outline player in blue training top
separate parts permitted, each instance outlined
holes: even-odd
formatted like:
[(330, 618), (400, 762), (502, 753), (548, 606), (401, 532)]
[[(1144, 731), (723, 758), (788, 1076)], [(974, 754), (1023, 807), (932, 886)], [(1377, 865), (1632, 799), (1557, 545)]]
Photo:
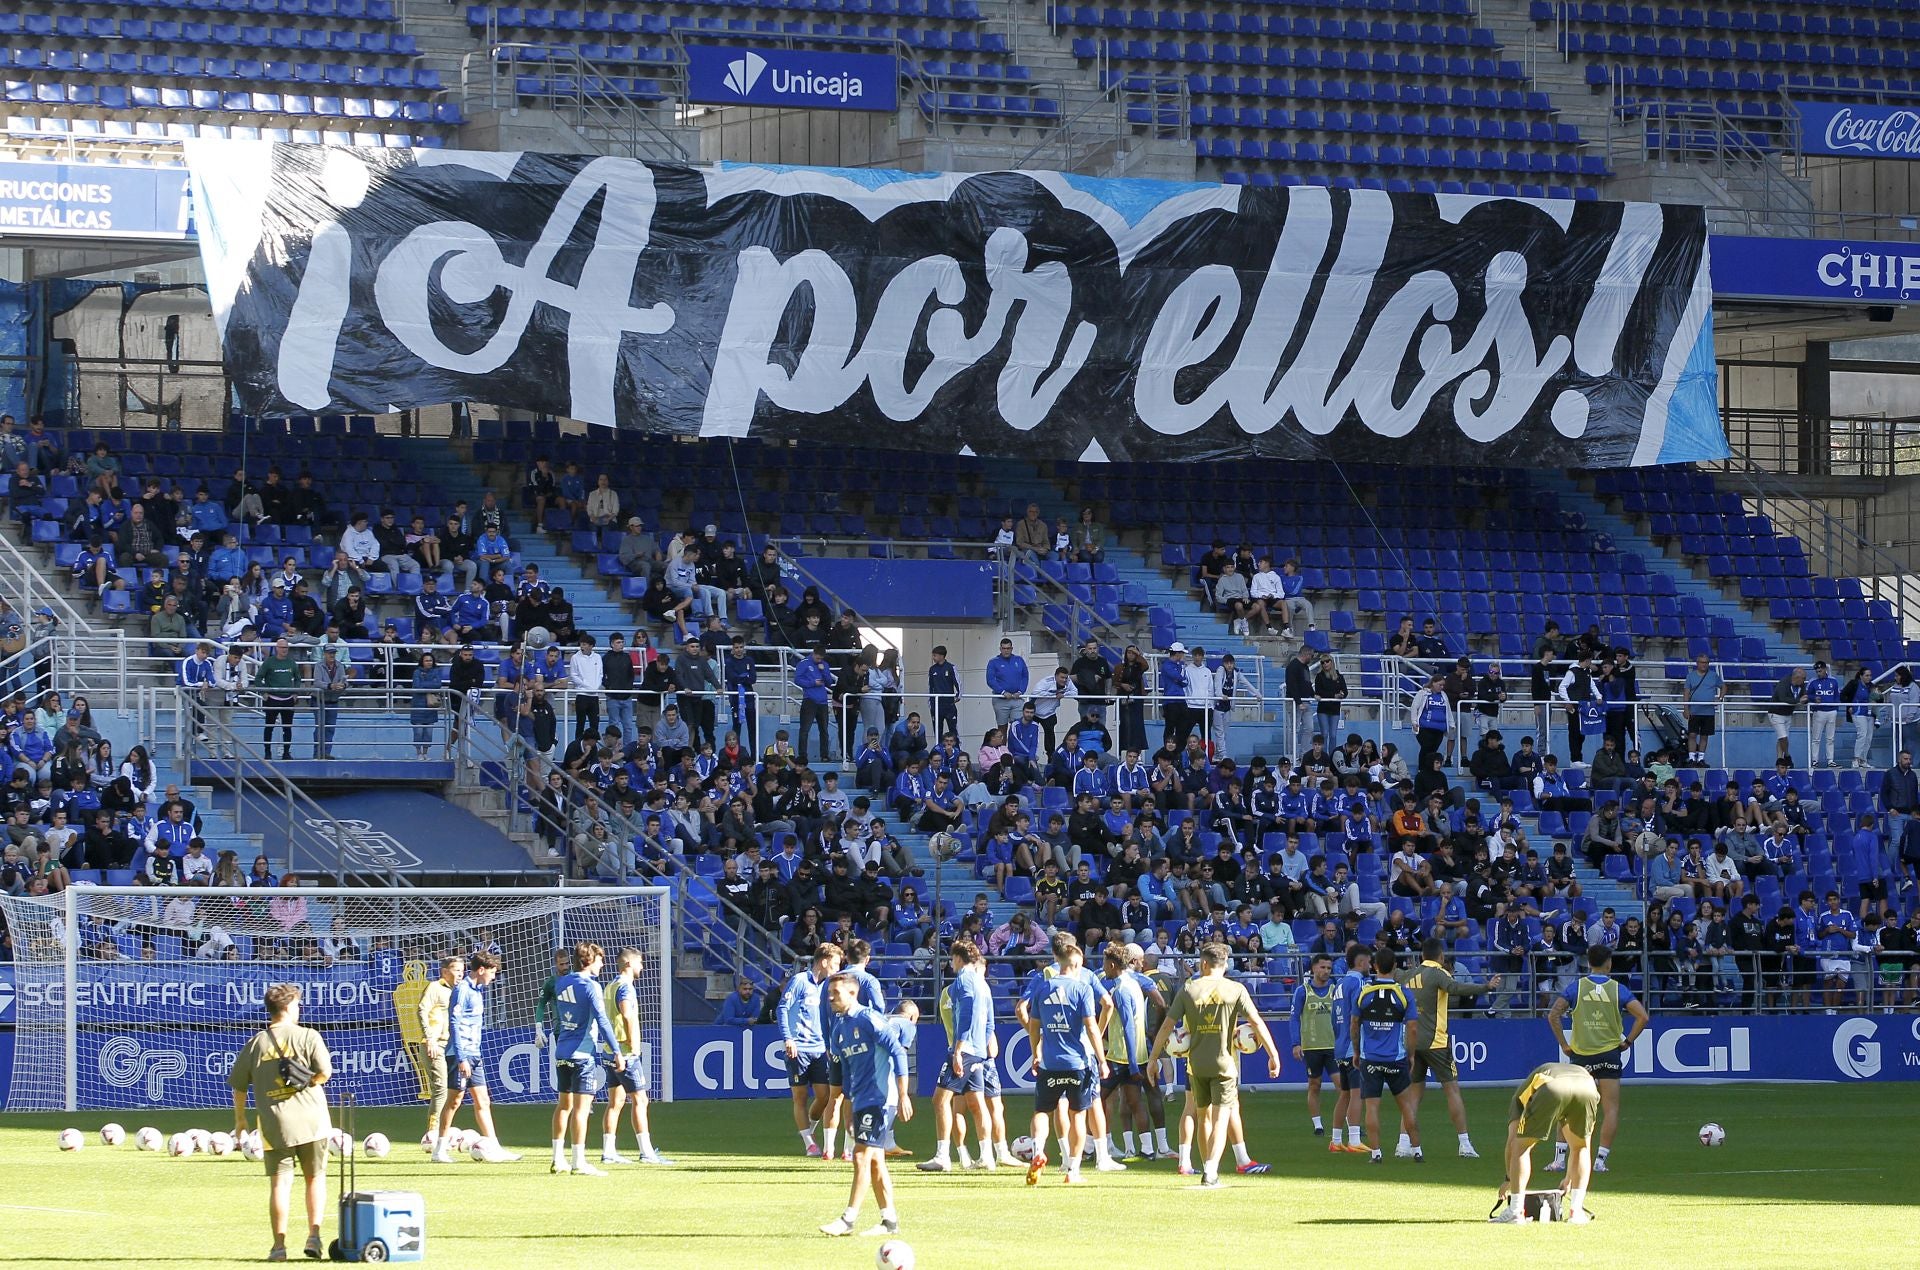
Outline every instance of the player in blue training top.
[[(960, 1138), (960, 1167), (973, 1168), (964, 1144), (966, 1112), (972, 1111), (981, 1149), (980, 1168), (990, 1171), (995, 1168), (993, 1123), (987, 1095), (988, 1078), (996, 1053), (992, 996), (984, 976), (984, 956), (972, 939), (958, 938), (949, 947), (953, 977), (940, 1002), (941, 1018), (949, 1039), (949, 1052), (936, 1080), (934, 1099), (936, 1139), (935, 1155), (917, 1166), (923, 1172), (949, 1171), (954, 1138)], [(961, 1108), (954, 1108), (955, 1099), (963, 1100)]]
[[(1356, 942), (1348, 944), (1346, 960), (1348, 968), (1344, 974), (1335, 973), (1336, 999), (1334, 1014), (1336, 1094), (1330, 1152), (1362, 1153), (1366, 1151), (1362, 1132), (1363, 1102), (1351, 1028), (1354, 1009), (1371, 971), (1372, 949)], [(1343, 1136), (1342, 1124), (1348, 1126)]]
[(1089, 1108), (1098, 1100), (1098, 1083), (1110, 1074), (1102, 1052), (1097, 995), (1091, 981), (1073, 972), (1080, 948), (1073, 935), (1060, 931), (1051, 940), (1056, 966), (1053, 976), (1031, 981), (1015, 1012), (1028, 1034), (1035, 1059), (1035, 1103), (1031, 1131), (1035, 1144), (1027, 1175), (1027, 1185), (1035, 1185), (1047, 1162), (1045, 1150), (1053, 1113), (1066, 1105), (1061, 1135), (1065, 1183), (1077, 1184)]
[(1374, 957), (1375, 972), (1369, 976), (1353, 1007), (1350, 1030), (1360, 1069), (1365, 1115), (1367, 1148), (1372, 1163), (1383, 1162), (1380, 1148), (1379, 1103), (1382, 1091), (1391, 1092), (1400, 1108), (1403, 1135), (1410, 1139), (1411, 1159), (1423, 1160), (1416, 1114), (1410, 1098), (1411, 1082), (1408, 1059), (1418, 1013), (1413, 995), (1392, 977), (1396, 959), (1391, 949), (1380, 949)]
[(830, 1087), (823, 1010), (825, 983), (839, 967), (841, 951), (837, 944), (822, 944), (813, 956), (811, 969), (797, 972), (783, 990), (777, 1013), (792, 1096), (794, 1121), (807, 1157), (820, 1158), (823, 1152), (815, 1137), (828, 1102)]
[(433, 1163), (451, 1161), (450, 1128), (464, 1096), (471, 1094), (476, 1126), (482, 1136), (478, 1158), (487, 1163), (511, 1163), (523, 1158), (518, 1154), (505, 1151), (498, 1142), (492, 1118), (482, 1047), (487, 989), (499, 971), (499, 957), (481, 950), (468, 957), (466, 975), (452, 986), (448, 1013), (449, 1035), (445, 1056), (449, 1077), (449, 1094), (439, 1120)]
[[(564, 1137), (554, 1139), (551, 1172), (605, 1177), (604, 1171), (586, 1162), (585, 1143), (593, 1103), (604, 1084), (601, 1048), (612, 1045), (616, 1029), (606, 1013), (602, 989), (596, 979), (604, 962), (604, 952), (596, 943), (576, 943), (571, 956), (573, 971), (555, 982), (553, 1045), (555, 1049), (558, 1096), (564, 1125), (570, 1123), (572, 1143), (571, 1163), (564, 1153)], [(625, 1057), (617, 1053), (604, 1059), (608, 1068), (617, 1072), (624, 1069)]]
[[(861, 1004), (884, 1015), (887, 1010), (885, 991), (879, 982), (866, 968), (871, 956), (871, 946), (865, 939), (855, 938), (848, 943), (842, 967), (834, 973), (845, 973), (855, 979)], [(844, 1113), (847, 1109), (838, 1067), (829, 1053), (828, 1074), (829, 1087), (822, 1125), (822, 1155), (829, 1160), (834, 1159), (837, 1133)], [(832, 1015), (827, 990), (823, 985), (820, 1001), (820, 1016), (824, 1021)], [(853, 1157), (853, 1144), (850, 1136), (846, 1143), (843, 1158), (850, 1161)]]
[[(1102, 1099), (1109, 1127), (1117, 1119), (1122, 1127), (1121, 1155), (1134, 1158), (1136, 1129), (1143, 1137), (1151, 1132), (1142, 1097), (1142, 1088), (1146, 1083), (1147, 1034), (1146, 1027), (1146, 1002), (1140, 984), (1130, 969), (1127, 946), (1113, 941), (1104, 947), (1101, 981), (1113, 1004), (1105, 1030), (1109, 1074), (1102, 1085)], [(1109, 1131), (1108, 1139), (1099, 1145), (1108, 1160), (1114, 1155)], [(1115, 1168), (1125, 1167), (1116, 1159)]]
[(852, 1235), (869, 1186), (880, 1207), (880, 1224), (861, 1233), (871, 1236), (893, 1236), (900, 1230), (885, 1156), (888, 1133), (896, 1113), (903, 1122), (912, 1119), (908, 1057), (900, 1032), (886, 1015), (861, 1003), (859, 978), (843, 970), (828, 980), (826, 989), (832, 1017), (827, 1028), (828, 1053), (840, 1064), (842, 1087), (852, 1109), (848, 1135), (855, 1145), (855, 1168), (848, 1206), (837, 1219), (820, 1227), (823, 1233), (834, 1236)]

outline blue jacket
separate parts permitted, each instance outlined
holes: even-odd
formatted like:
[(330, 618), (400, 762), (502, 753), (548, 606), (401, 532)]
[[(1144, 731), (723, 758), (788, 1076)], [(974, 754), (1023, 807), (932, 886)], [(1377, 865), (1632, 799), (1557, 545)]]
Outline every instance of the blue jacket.
[(927, 673), (928, 693), (934, 698), (941, 699), (950, 704), (957, 700), (960, 690), (957, 668), (950, 662), (929, 665)]
[(248, 563), (245, 551), (237, 546), (231, 548), (223, 546), (213, 550), (209, 559), (207, 571), (209, 577), (214, 580), (221, 581), (240, 576), (246, 572)]
[(798, 664), (794, 673), (796, 686), (802, 689), (804, 700), (817, 704), (826, 704), (830, 699), (830, 691), (833, 680), (832, 668), (825, 661), (817, 661), (810, 656)]
[(1026, 662), (1016, 654), (997, 655), (986, 664), (986, 679), (989, 689), (996, 694), (1007, 693), (1025, 693), (1029, 685), (1029, 670)]
[(1159, 690), (1166, 702), (1184, 702), (1187, 689), (1186, 665), (1168, 658), (1159, 663)]
[(1038, 759), (1044, 738), (1038, 721), (1014, 720), (1008, 728), (1007, 749), (1016, 757), (1029, 761)]
[(486, 625), (491, 615), (491, 606), (484, 596), (466, 592), (453, 601), (450, 612), (451, 624), (458, 626), (475, 627)]

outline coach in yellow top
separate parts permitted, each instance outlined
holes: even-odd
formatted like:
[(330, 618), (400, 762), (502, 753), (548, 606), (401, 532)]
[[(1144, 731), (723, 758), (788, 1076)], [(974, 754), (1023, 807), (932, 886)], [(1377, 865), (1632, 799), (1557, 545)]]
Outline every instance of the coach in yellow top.
[(1471, 998), (1498, 988), (1501, 981), (1497, 975), (1489, 983), (1476, 983), (1455, 976), (1446, 964), (1446, 944), (1439, 938), (1428, 938), (1421, 945), (1422, 962), (1406, 973), (1402, 981), (1416, 1001), (1415, 1046), (1411, 1054), (1411, 1103), (1416, 1124), (1428, 1072), (1438, 1077), (1446, 1097), (1449, 1116), (1457, 1133), (1459, 1155), (1463, 1158), (1478, 1158), (1469, 1135), (1448, 1026), (1450, 1001), (1455, 998)]

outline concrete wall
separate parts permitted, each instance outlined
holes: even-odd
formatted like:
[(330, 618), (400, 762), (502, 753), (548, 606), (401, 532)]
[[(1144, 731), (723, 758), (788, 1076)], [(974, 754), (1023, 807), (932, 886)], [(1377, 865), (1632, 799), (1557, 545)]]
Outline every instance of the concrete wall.
[(899, 137), (899, 115), (861, 111), (792, 110), (763, 107), (728, 107), (706, 110), (692, 119), (700, 136), (700, 159), (705, 162), (731, 161), (862, 168), (903, 166)]
[[(1885, 216), (1911, 219), (1920, 205), (1920, 165), (1909, 161), (1851, 159), (1810, 155), (1807, 161), (1809, 179), (1815, 205), (1819, 210), (1857, 216)], [(1920, 236), (1911, 225), (1903, 233), (1897, 225), (1877, 226), (1870, 235), (1863, 229), (1847, 235), (1838, 230), (1827, 231), (1829, 236), (1873, 237), (1887, 239), (1920, 240)]]

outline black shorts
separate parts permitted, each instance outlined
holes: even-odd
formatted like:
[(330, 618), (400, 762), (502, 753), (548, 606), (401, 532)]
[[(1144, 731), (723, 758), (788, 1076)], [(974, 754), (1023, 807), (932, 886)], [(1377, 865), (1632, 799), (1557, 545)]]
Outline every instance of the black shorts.
[(1705, 715), (1688, 715), (1688, 728), (1690, 733), (1703, 738), (1715, 735), (1716, 721), (1715, 715), (1710, 714)]
[(1363, 1098), (1376, 1100), (1385, 1092), (1397, 1096), (1406, 1091), (1411, 1084), (1407, 1059), (1390, 1061), (1364, 1061), (1359, 1063)]
[(584, 1095), (590, 1098), (598, 1095), (604, 1088), (604, 1070), (596, 1059), (566, 1059), (556, 1062), (556, 1090), (562, 1094)]
[(992, 1061), (981, 1055), (961, 1055), (962, 1071), (958, 1076), (953, 1072), (951, 1056), (941, 1064), (939, 1075), (936, 1079), (936, 1087), (955, 1095), (987, 1092), (987, 1074)]
[(786, 1060), (788, 1077), (791, 1087), (798, 1088), (830, 1084), (827, 1057), (824, 1053), (810, 1055), (802, 1054)]
[(1335, 1058), (1335, 1051), (1328, 1049), (1307, 1049), (1302, 1051), (1307, 1077), (1337, 1077), (1339, 1065)]
[(1084, 1111), (1090, 1108), (1095, 1100), (1097, 1085), (1095, 1073), (1091, 1070), (1068, 1070), (1064, 1071), (1041, 1071), (1036, 1073), (1035, 1092), (1035, 1108), (1037, 1113), (1050, 1114), (1056, 1110), (1063, 1096), (1072, 1111)]
[(1104, 1098), (1128, 1087), (1138, 1087), (1144, 1084), (1144, 1074), (1139, 1065), (1109, 1062), (1109, 1075), (1101, 1080), (1101, 1093)]
[(1337, 1089), (1348, 1091), (1357, 1090), (1360, 1086), (1359, 1072), (1352, 1060), (1336, 1060), (1333, 1069), (1334, 1081)]
[(1624, 1065), (1624, 1052), (1617, 1047), (1594, 1055), (1568, 1054), (1568, 1061), (1587, 1070), (1596, 1081), (1605, 1080), (1619, 1081), (1621, 1077)]
[(826, 1084), (835, 1089), (840, 1089), (842, 1085), (842, 1069), (840, 1060), (828, 1056), (826, 1060)]

